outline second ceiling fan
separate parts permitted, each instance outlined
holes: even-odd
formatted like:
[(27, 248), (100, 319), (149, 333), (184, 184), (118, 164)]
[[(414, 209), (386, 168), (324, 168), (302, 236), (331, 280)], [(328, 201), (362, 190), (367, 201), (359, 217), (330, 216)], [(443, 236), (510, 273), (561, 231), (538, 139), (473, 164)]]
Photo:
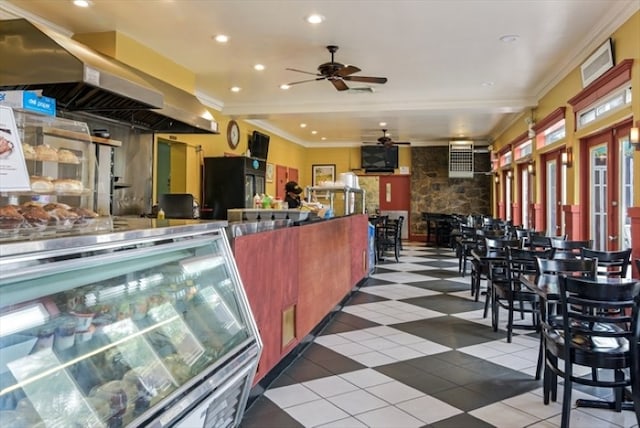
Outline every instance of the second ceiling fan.
[(329, 80), (338, 91), (344, 91), (349, 89), (345, 81), (361, 82), (368, 83), (383, 84), (387, 82), (387, 78), (383, 77), (353, 76), (353, 74), (361, 71), (360, 68), (350, 65), (345, 65), (334, 61), (334, 53), (338, 50), (338, 46), (334, 45), (330, 45), (326, 47), (331, 54), (331, 61), (317, 66), (318, 73), (309, 72), (302, 70), (291, 68), (285, 68), (288, 70), (317, 76), (316, 78), (288, 83), (289, 86), (308, 82), (323, 80)]
[(383, 134), (384, 135), (378, 138), (376, 143), (370, 142), (366, 142), (363, 144), (375, 144), (382, 145), (385, 147), (390, 147), (394, 145), (410, 145), (410, 142), (397, 142), (392, 140), (387, 134), (387, 129), (382, 129)]

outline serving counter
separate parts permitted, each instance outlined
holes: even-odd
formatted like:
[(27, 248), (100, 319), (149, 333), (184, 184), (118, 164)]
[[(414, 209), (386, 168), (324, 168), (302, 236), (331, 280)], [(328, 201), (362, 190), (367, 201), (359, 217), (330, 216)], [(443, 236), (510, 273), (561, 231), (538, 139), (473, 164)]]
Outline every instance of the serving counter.
[(264, 346), (255, 381), (260, 381), (319, 325), (336, 307), (366, 276), (369, 269), (367, 256), (368, 220), (367, 215), (350, 215), (295, 227), (289, 227), (234, 237), (232, 244), (235, 258)]

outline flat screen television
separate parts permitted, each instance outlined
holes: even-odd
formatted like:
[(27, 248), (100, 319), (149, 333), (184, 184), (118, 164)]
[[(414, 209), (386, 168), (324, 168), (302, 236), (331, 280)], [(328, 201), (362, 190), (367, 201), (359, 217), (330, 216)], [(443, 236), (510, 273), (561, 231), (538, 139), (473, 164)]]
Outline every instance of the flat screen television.
[(394, 169), (398, 168), (398, 146), (392, 146), (388, 147), (380, 145), (370, 146), (361, 146), (361, 168), (372, 172), (379, 171), (391, 171)]
[(269, 147), (269, 142), (270, 138), (269, 135), (264, 134), (258, 131), (253, 131), (249, 141), (248, 147), (250, 151), (252, 157), (257, 158), (263, 160), (267, 160), (268, 151)]

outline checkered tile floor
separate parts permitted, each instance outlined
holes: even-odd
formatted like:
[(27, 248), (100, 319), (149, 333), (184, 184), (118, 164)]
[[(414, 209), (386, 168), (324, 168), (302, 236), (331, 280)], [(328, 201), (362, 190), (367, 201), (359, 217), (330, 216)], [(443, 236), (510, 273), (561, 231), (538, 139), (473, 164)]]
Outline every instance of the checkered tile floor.
[[(500, 316), (501, 324), (498, 332), (492, 332), (489, 319), (482, 318), (483, 303), (473, 301), (469, 291), (469, 277), (460, 277), (456, 257), (451, 250), (426, 247), (422, 244), (409, 243), (404, 246), (400, 262), (386, 261), (379, 264), (371, 276), (313, 342), (270, 386), (248, 409), (241, 424), (243, 428), (334, 427), (461, 427), (560, 427), (561, 403), (542, 404), (542, 383), (534, 379), (538, 348), (537, 334), (526, 330), (516, 330), (511, 344), (506, 342), (506, 312)], [(571, 427), (638, 427), (633, 412), (574, 408), (571, 415)], [(573, 398), (609, 397), (611, 391), (592, 388), (574, 389)], [(557, 398), (562, 397), (561, 386)]]

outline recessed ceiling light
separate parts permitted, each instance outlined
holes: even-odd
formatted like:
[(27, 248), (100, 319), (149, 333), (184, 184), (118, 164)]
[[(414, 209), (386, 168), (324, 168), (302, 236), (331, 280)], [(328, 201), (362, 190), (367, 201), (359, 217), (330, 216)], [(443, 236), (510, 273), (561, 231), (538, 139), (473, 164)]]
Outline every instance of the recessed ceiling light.
[(319, 14), (312, 14), (305, 17), (305, 19), (306, 21), (311, 24), (318, 24), (322, 23), (325, 19), (325, 17)]
[(289, 88), (291, 87), (287, 84), (282, 84), (281, 86), (280, 84), (280, 89), (285, 90), (291, 89)]
[(481, 86), (486, 87), (490, 87), (494, 85), (494, 82), (490, 81), (486, 81), (481, 83)]
[(254, 67), (255, 70), (260, 71), (264, 70), (265, 68), (266, 67), (262, 64), (255, 64)]
[(312, 130), (311, 133), (311, 134), (316, 135), (317, 133), (317, 131), (316, 130)]
[(307, 126), (307, 124), (305, 123), (301, 123), (300, 126), (302, 128), (306, 128)]
[(387, 125), (387, 123), (385, 122), (379, 122), (379, 123), (378, 125), (382, 127)]
[(324, 141), (328, 138), (325, 137), (321, 137), (321, 140)]
[(511, 43), (516, 42), (519, 38), (521, 36), (513, 34), (508, 34), (510, 35), (504, 35), (499, 38), (499, 40), (505, 43)]
[(241, 91), (241, 88), (237, 86), (234, 86), (229, 89), (233, 92), (237, 92), (236, 93)]
[(90, 2), (87, 0), (73, 0), (73, 4), (78, 7), (86, 8), (90, 6)]
[(219, 43), (227, 43), (229, 40), (229, 36), (223, 34), (219, 34), (214, 36), (214, 40)]

